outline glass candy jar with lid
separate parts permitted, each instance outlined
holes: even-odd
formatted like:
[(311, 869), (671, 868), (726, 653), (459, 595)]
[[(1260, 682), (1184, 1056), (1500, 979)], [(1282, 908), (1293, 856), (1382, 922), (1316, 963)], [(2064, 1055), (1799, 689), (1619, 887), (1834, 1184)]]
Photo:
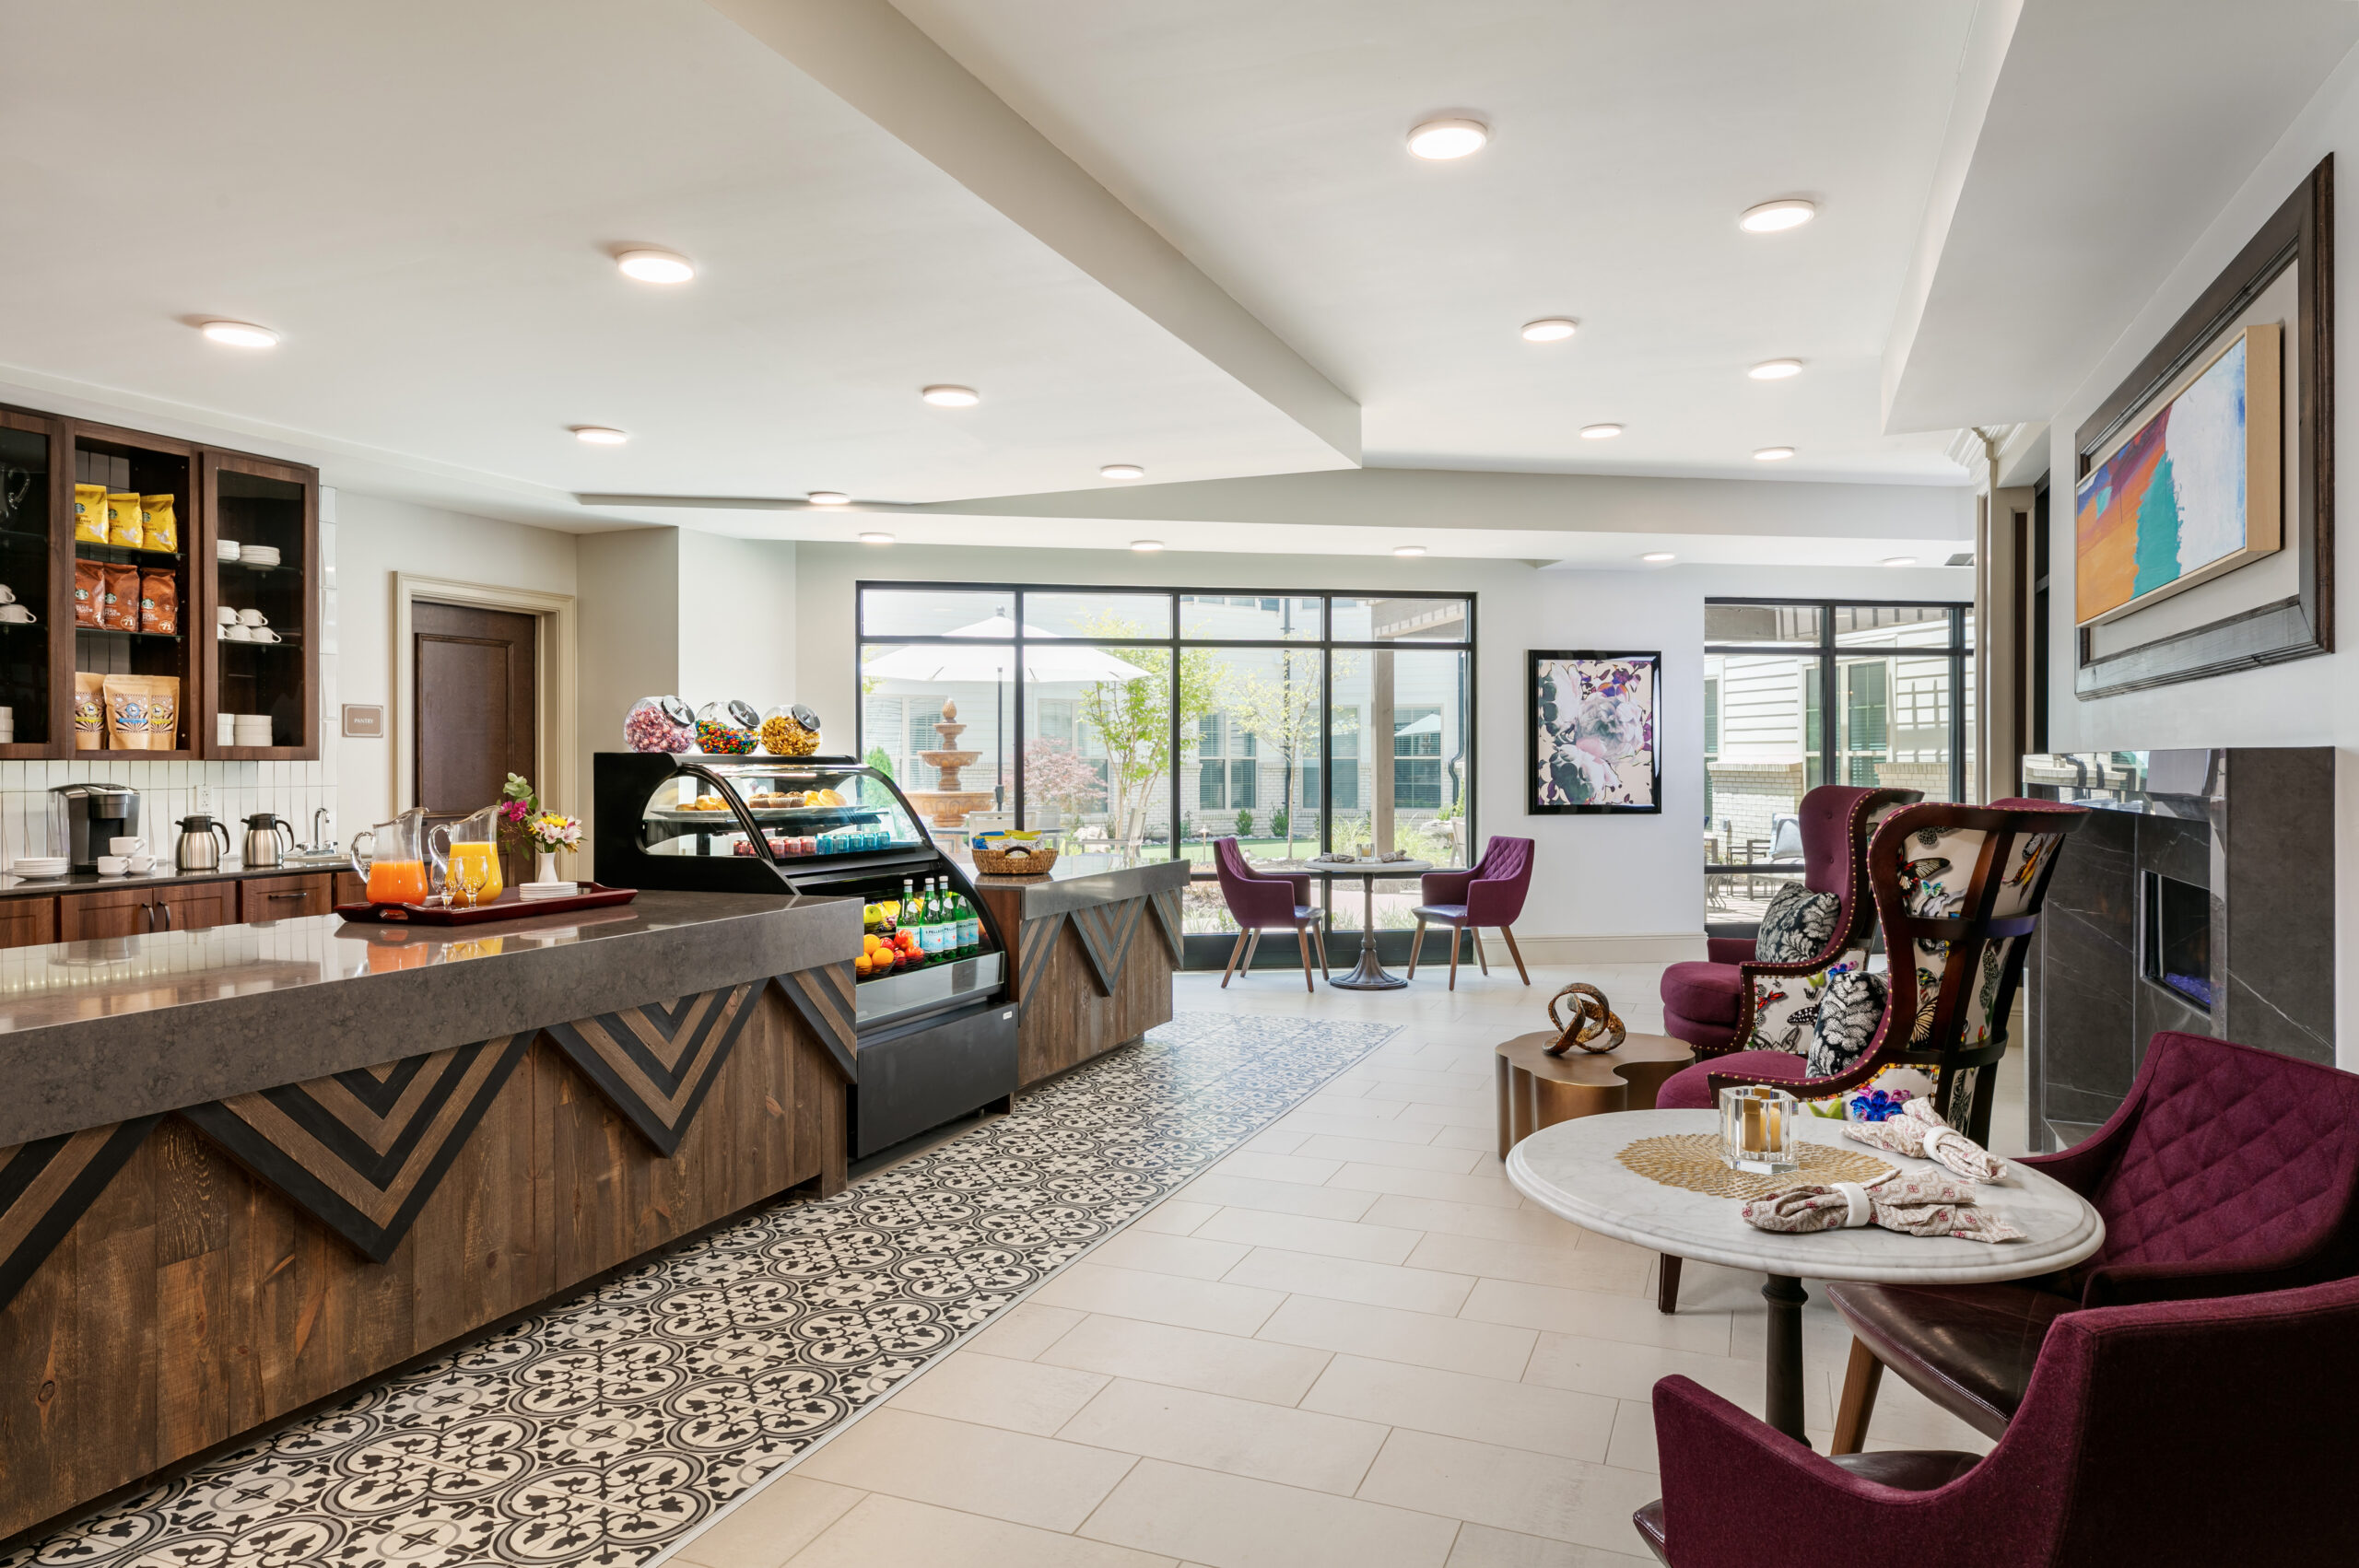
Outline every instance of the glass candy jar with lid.
[(649, 696), (637, 701), (628, 712), (624, 727), (626, 743), (632, 752), (678, 755), (693, 750), (695, 717), (677, 696)]
[(759, 720), (753, 708), (741, 700), (732, 699), (726, 702), (712, 702), (697, 710), (695, 738), (699, 750), (709, 755), (739, 755), (753, 751)]
[(816, 754), (820, 740), (820, 720), (815, 711), (806, 706), (797, 705), (774, 707), (762, 719), (759, 733), (763, 748), (771, 755), (789, 757), (805, 757)]

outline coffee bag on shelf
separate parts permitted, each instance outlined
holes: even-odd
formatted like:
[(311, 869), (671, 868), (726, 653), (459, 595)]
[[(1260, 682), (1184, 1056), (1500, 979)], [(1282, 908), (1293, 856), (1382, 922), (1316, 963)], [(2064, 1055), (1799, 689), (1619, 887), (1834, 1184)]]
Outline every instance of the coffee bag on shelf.
[(175, 677), (127, 675), (104, 675), (103, 693), (111, 750), (171, 750), (177, 747), (179, 679)]
[(100, 625), (101, 629), (135, 632), (140, 629), (139, 606), (139, 570), (135, 565), (103, 564), (103, 591), (100, 606)]
[(75, 537), (77, 542), (102, 544), (108, 543), (107, 509), (107, 488), (101, 484), (76, 484), (75, 488)]
[(76, 750), (102, 750), (104, 737), (104, 715), (105, 706), (102, 673), (76, 671), (73, 719)]
[(148, 551), (176, 553), (178, 549), (176, 509), (176, 496), (172, 494), (147, 495), (142, 499), (143, 547)]
[(100, 610), (104, 594), (104, 564), (77, 557), (75, 562), (74, 610), (76, 626), (86, 627), (100, 626)]
[(106, 499), (108, 532), (107, 543), (122, 547), (139, 548), (144, 545), (146, 535), (142, 514), (142, 496), (134, 492), (110, 492)]
[(179, 615), (176, 573), (169, 568), (142, 570), (139, 574), (139, 629), (146, 633), (177, 634)]

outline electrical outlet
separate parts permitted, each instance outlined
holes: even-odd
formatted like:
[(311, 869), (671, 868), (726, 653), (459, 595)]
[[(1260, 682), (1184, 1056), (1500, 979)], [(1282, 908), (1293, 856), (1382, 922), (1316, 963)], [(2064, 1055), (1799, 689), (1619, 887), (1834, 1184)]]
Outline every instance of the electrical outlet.
[(212, 790), (208, 785), (200, 785), (194, 790), (195, 813), (203, 815), (211, 815), (213, 812)]

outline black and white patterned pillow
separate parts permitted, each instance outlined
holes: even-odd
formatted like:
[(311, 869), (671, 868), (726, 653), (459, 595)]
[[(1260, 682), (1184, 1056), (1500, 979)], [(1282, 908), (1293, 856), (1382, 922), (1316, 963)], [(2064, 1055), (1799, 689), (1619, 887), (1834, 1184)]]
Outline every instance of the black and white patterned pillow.
[(1830, 1077), (1854, 1067), (1868, 1048), (1885, 1012), (1887, 991), (1882, 977), (1862, 971), (1847, 971), (1831, 976), (1817, 1005), (1813, 1037), (1806, 1056), (1806, 1076), (1813, 1079)]
[(1756, 939), (1756, 957), (1764, 963), (1799, 963), (1812, 958), (1825, 949), (1833, 936), (1840, 902), (1834, 894), (1813, 891), (1795, 882), (1780, 889), (1766, 907)]

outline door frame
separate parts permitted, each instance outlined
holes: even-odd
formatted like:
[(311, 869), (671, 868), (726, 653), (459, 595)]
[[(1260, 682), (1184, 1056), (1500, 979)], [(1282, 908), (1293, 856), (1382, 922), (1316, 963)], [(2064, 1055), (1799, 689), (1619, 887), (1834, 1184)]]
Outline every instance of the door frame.
[(414, 603), (421, 600), (528, 614), (536, 622), (535, 742), (534, 787), (548, 807), (580, 818), (585, 814), (576, 792), (576, 704), (577, 676), (576, 598), (571, 595), (394, 572), (392, 576), (394, 709), (389, 717), (392, 798), (396, 813), (415, 804), (416, 739), (408, 718), (415, 704)]

